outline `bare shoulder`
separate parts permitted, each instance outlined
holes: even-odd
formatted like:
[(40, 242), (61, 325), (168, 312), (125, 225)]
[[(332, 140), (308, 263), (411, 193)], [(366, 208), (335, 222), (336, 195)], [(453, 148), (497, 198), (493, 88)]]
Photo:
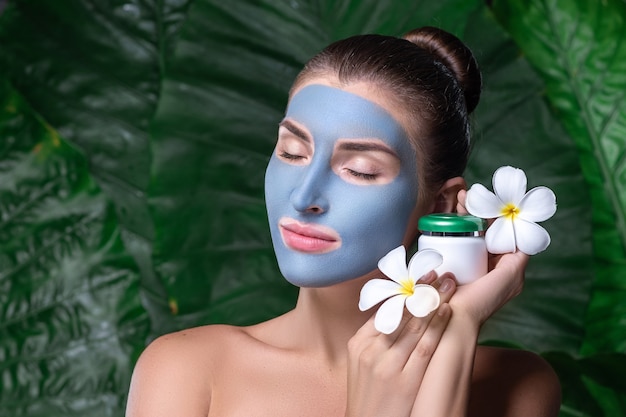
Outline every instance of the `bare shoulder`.
[(509, 417), (525, 416), (546, 417), (558, 416), (561, 399), (561, 388), (557, 375), (549, 364), (538, 355), (528, 351), (484, 346), (479, 346), (477, 350), (470, 403), (470, 415)]
[(159, 337), (150, 343), (142, 355), (149, 357), (153, 355), (168, 354), (172, 351), (183, 351), (188, 354), (205, 357), (207, 352), (216, 353), (223, 351), (222, 347), (226, 343), (234, 342), (247, 335), (245, 328), (227, 325), (206, 325), (182, 330), (177, 332), (166, 334)]
[(213, 325), (189, 329), (161, 336), (149, 344), (138, 360), (133, 373), (127, 407), (127, 417), (139, 417), (148, 416), (152, 417), (178, 415), (193, 416), (206, 416), (209, 410), (213, 372), (216, 363), (220, 363), (223, 352), (227, 352), (229, 344), (238, 342), (247, 337), (243, 330), (235, 326)]

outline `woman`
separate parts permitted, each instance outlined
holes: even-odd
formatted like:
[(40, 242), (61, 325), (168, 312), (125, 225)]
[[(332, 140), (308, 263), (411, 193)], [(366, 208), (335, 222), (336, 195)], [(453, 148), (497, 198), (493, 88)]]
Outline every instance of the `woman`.
[(134, 372), (126, 416), (361, 416), (557, 416), (560, 403), (560, 386), (552, 369), (538, 357), (526, 352), (477, 346), (478, 331), (486, 319), (521, 291), (527, 256), (519, 252), (491, 259), (491, 272), (473, 283), (457, 288), (452, 275), (429, 273), (421, 279), (439, 289), (442, 305), (427, 318), (404, 317), (397, 331), (387, 335), (375, 331), (372, 313), (358, 310), (359, 291), (369, 279), (382, 276), (376, 267), (378, 260), (401, 243), (409, 248), (416, 238), (417, 218), (430, 212), (465, 212), (463, 174), (469, 151), (469, 114), (478, 105), (482, 80), (472, 54), (462, 42), (447, 32), (428, 27), (412, 31), (403, 39), (374, 35), (357, 36), (332, 44), (306, 64), (293, 85), (285, 118), (280, 124), (277, 144), (266, 171), (266, 201), (273, 243), (282, 275), (301, 289), (295, 309), (279, 317), (247, 328), (219, 325), (190, 329), (156, 339), (143, 353)]

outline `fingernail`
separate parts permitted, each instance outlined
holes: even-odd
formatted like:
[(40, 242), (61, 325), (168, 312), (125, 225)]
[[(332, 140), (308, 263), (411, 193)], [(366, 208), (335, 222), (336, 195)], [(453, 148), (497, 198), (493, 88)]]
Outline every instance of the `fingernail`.
[(447, 279), (443, 281), (439, 289), (440, 292), (443, 293), (447, 292), (452, 288), (453, 282), (451, 279)]
[(437, 274), (433, 271), (429, 271), (429, 272), (422, 276), (418, 281), (418, 282), (423, 283), (427, 283), (427, 284), (431, 283), (437, 278)]

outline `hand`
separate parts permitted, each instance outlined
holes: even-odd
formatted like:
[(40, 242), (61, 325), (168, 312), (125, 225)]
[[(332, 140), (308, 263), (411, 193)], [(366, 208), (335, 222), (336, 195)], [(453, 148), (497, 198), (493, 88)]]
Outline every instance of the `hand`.
[[(524, 283), (524, 275), (529, 256), (518, 250), (517, 252), (500, 255), (489, 255), (489, 273), (473, 282), (459, 287), (450, 303), (455, 312), (455, 316), (463, 314), (478, 326), (482, 325), (487, 319), (509, 301), (521, 293)], [(462, 190), (458, 194), (457, 213), (468, 214), (465, 207), (466, 191)]]
[[(437, 347), (451, 315), (451, 309), (447, 303), (456, 289), (455, 282), (445, 273), (441, 278), (439, 287), (441, 302), (439, 308), (428, 316), (423, 318), (414, 317), (406, 311), (402, 321), (396, 331), (388, 335), (378, 332), (374, 326), (374, 317), (367, 321), (352, 338), (348, 345), (348, 400), (346, 417), (408, 417), (411, 413), (412, 408), (430, 360)], [(432, 271), (421, 279), (422, 283), (433, 283), (437, 275)]]

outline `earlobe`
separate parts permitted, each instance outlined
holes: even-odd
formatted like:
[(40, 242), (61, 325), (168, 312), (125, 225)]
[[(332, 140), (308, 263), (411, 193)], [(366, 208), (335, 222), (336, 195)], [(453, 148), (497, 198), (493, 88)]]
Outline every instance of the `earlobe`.
[(466, 189), (466, 182), (464, 178), (460, 177), (455, 177), (447, 180), (440, 188), (436, 196), (434, 208), (433, 212), (442, 213), (456, 212), (457, 202), (458, 191)]

